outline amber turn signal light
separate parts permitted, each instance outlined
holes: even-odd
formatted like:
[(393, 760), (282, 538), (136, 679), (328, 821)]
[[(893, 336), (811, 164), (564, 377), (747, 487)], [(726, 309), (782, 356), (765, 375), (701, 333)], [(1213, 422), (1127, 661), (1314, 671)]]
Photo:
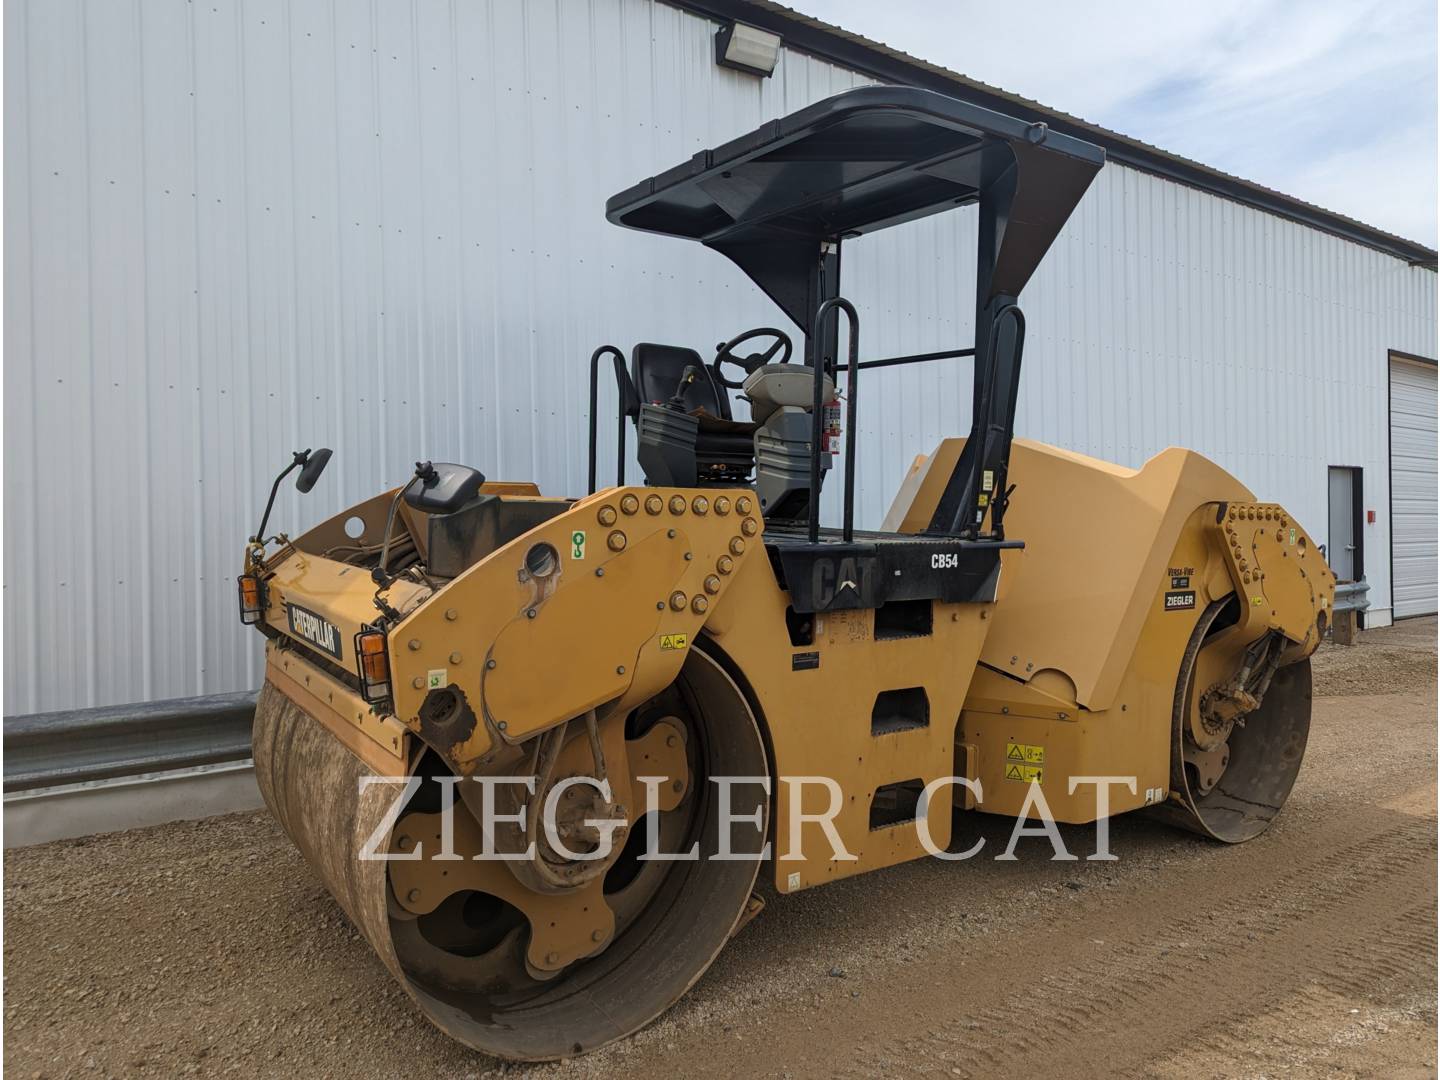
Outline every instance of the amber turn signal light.
[(255, 573), (241, 575), (238, 579), (240, 612), (242, 624), (251, 625), (261, 622), (264, 613), (266, 593), (264, 583)]
[(390, 670), (386, 635), (381, 630), (365, 629), (356, 635), (355, 645), (362, 696), (368, 702), (374, 703), (386, 700), (391, 696)]

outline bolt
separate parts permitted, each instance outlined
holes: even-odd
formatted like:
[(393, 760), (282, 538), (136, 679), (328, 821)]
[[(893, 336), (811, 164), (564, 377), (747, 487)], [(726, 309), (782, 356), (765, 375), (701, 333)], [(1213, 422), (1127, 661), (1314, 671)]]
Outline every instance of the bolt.
[(621, 665), (616, 667), (616, 671), (617, 675), (624, 675), (626, 671), (625, 666)]
[(412, 843), (411, 838), (407, 835), (401, 835), (397, 841), (397, 845), (401, 851), (409, 850)]
[(645, 508), (647, 513), (653, 516), (661, 514), (663, 507), (663, 501), (658, 494), (652, 494), (645, 499)]
[(410, 651), (418, 651), (422, 648), (420, 640), (412, 638), (407, 642), (407, 646)]
[(671, 539), (675, 538), (677, 534), (675, 529), (672, 528), (667, 530), (667, 537)]
[(491, 670), (495, 669), (496, 665), (496, 661), (492, 658), (487, 660), (486, 665), (487, 670)]
[(709, 500), (702, 496), (696, 496), (692, 502), (691, 507), (693, 511), (696, 515), (705, 515), (709, 510)]
[(627, 544), (626, 534), (618, 530), (610, 533), (607, 539), (607, 545), (610, 550), (617, 552), (623, 551)]
[(591, 940), (596, 943), (603, 941), (606, 935), (604, 931), (599, 929), (592, 931)]
[(530, 619), (534, 619), (537, 613), (535, 608), (529, 608), (526, 612), (526, 616)]
[(620, 507), (623, 513), (630, 515), (635, 514), (639, 508), (639, 502), (637, 497), (633, 494), (626, 493), (620, 500)]
[(678, 743), (678, 737), (673, 734), (667, 736), (666, 742), (667, 747), (674, 748)]
[(671, 498), (669, 504), (669, 509), (672, 515), (678, 516), (685, 513), (687, 506), (686, 502), (683, 496), (676, 495)]
[(604, 577), (604, 567), (600, 567), (595, 570), (595, 577)]
[(721, 496), (716, 498), (714, 505), (714, 510), (717, 515), (723, 516), (729, 514), (731, 506), (730, 501), (726, 496)]
[(558, 964), (559, 958), (558, 954), (554, 952), (548, 952), (545, 957), (545, 962), (546, 966), (552, 967)]
[(687, 596), (683, 591), (677, 590), (670, 595), (669, 601), (671, 608), (677, 612), (683, 610), (687, 603)]
[(607, 505), (600, 508), (597, 514), (597, 519), (602, 526), (610, 526), (616, 521), (616, 512), (614, 508)]
[(421, 893), (420, 889), (410, 889), (407, 894), (407, 901), (413, 903), (419, 900)]
[(679, 794), (683, 789), (684, 785), (682, 780), (678, 779), (672, 782), (672, 791)]
[(457, 651), (453, 651), (449, 657), (449, 662), (453, 665), (458, 665), (462, 663), (462, 654)]
[(656, 606), (658, 610), (664, 610), (665, 606), (664, 601), (657, 601)]
[(454, 608), (449, 608), (445, 611), (444, 616), (447, 621), (455, 621), (458, 617), (458, 611)]
[(499, 721), (497, 724), (497, 728), (501, 731), (506, 731), (508, 728), (508, 722), (504, 721)]
[(693, 557), (693, 552), (686, 552), (684, 555), (684, 561), (692, 561)]
[(1009, 710), (1008, 706), (1002, 706), (1002, 714), (1008, 714), (1010, 710)]
[(423, 679), (418, 676), (412, 679), (412, 687), (417, 690), (423, 689), (425, 684)]

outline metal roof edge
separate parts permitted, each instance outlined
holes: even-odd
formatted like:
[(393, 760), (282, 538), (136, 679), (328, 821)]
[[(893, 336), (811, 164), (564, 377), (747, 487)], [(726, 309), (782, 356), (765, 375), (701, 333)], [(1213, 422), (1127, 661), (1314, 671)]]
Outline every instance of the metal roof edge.
[(1417, 242), (1175, 154), (929, 62), (769, 0), (659, 0), (718, 22), (738, 20), (781, 35), (785, 47), (821, 58), (882, 81), (922, 87), (953, 95), (959, 93), (972, 102), (1032, 122), (1041, 120), (1055, 130), (1102, 146), (1112, 161), (1237, 202), (1383, 252), (1414, 266), (1437, 270), (1437, 252)]

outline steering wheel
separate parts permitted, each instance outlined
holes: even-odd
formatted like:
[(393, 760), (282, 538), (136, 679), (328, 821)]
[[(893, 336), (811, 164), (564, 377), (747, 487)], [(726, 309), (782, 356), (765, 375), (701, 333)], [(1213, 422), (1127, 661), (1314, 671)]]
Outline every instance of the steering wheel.
[[(789, 363), (793, 348), (792, 341), (786, 333), (778, 329), (767, 327), (762, 327), (745, 331), (728, 342), (717, 345), (717, 353), (711, 364), (713, 374), (720, 384), (731, 389), (741, 389), (744, 381), (729, 381), (722, 372), (722, 363), (731, 363), (742, 369), (747, 376), (759, 368), (771, 362), (776, 353), (783, 349), (783, 353), (777, 363)], [(742, 358), (733, 352), (739, 345), (758, 337), (774, 337), (774, 343), (762, 353), (758, 352)]]

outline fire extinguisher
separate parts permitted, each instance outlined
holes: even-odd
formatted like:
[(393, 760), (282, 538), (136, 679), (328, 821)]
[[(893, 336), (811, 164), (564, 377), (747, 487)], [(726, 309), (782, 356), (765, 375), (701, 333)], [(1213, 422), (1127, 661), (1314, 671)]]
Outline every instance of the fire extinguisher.
[(835, 454), (839, 452), (839, 443), (842, 430), (842, 417), (840, 396), (837, 390), (829, 402), (823, 406), (822, 421), (822, 447), (825, 452)]

